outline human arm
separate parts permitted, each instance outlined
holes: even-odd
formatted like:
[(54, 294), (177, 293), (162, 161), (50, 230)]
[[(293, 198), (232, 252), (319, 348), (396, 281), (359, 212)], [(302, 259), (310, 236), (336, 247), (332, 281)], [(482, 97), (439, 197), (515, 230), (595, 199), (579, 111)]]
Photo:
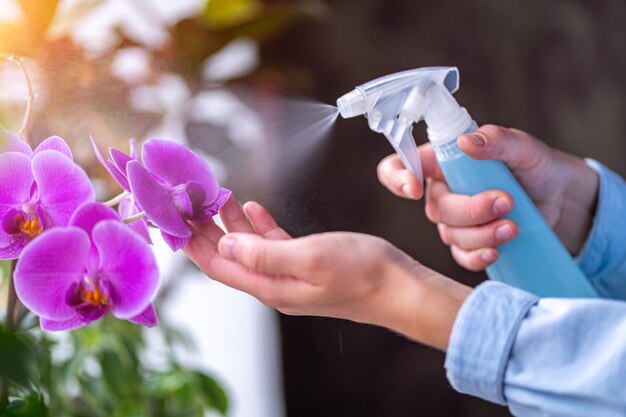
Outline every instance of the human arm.
[(587, 239), (577, 259), (578, 263), (585, 274), (603, 297), (626, 300), (626, 246), (623, 241), (626, 233), (626, 181), (621, 177), (596, 161), (587, 160), (587, 164), (595, 170), (599, 177), (599, 188), (597, 208), (592, 227)]
[(486, 282), (474, 290), (462, 307), (454, 324), (446, 359), (447, 376), (455, 389), (494, 402), (508, 405), (513, 414), (520, 417), (549, 417), (626, 416), (626, 385), (624, 381), (626, 370), (626, 303), (604, 300), (539, 299), (533, 295), (496, 282)]
[(220, 212), (223, 223), (231, 233), (227, 235), (213, 222), (194, 223), (194, 237), (185, 249), (186, 254), (209, 276), (227, 285), (253, 295), (267, 305), (291, 315), (312, 315), (337, 317), (386, 327), (415, 340), (444, 350), (457, 312), (471, 289), (425, 267), (386, 241), (371, 236), (352, 233), (327, 233), (292, 239), (274, 220), (264, 208), (255, 203), (245, 204), (245, 214), (232, 197)]
[(222, 210), (222, 219), (228, 230), (237, 232), (227, 235), (213, 222), (195, 224), (195, 236), (184, 250), (205, 273), (227, 285), (250, 293), (265, 303), (287, 314), (340, 317), (390, 328), (415, 340), (447, 351), (446, 365), (449, 379), (457, 390), (509, 406), (515, 415), (524, 417), (547, 416), (624, 416), (626, 393), (621, 379), (626, 371), (626, 304), (603, 300), (539, 299), (533, 295), (496, 282), (488, 282), (473, 290), (422, 266), (389, 244), (379, 239), (358, 234), (330, 233), (292, 240), (260, 205), (252, 203), (245, 206), (250, 223), (232, 198)]

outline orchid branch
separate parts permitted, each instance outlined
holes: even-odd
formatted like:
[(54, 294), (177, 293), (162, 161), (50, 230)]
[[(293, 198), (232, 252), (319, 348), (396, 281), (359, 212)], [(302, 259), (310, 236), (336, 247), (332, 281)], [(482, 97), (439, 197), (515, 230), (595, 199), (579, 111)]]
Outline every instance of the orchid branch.
[[(19, 307), (19, 301), (16, 294), (13, 277), (17, 260), (12, 260), (10, 264), (10, 270), (8, 276), (8, 292), (7, 307), (5, 319), (5, 332), (11, 332), (14, 327), (15, 312)], [(9, 383), (8, 379), (0, 380), (0, 409), (3, 409), (8, 403), (8, 387)]]
[(17, 260), (12, 260), (10, 264), (10, 269), (8, 277), (8, 291), (7, 308), (5, 320), (5, 327), (8, 332), (14, 329), (15, 323), (15, 318), (16, 312), (19, 308), (19, 301), (15, 289), (14, 281), (13, 277)]
[(111, 207), (115, 206), (121, 202), (122, 200), (131, 195), (127, 191), (123, 191), (123, 192), (109, 200), (103, 203), (105, 205)]
[(28, 131), (30, 127), (35, 96), (31, 79), (29, 74), (24, 64), (24, 59), (21, 57), (18, 58), (13, 55), (3, 56), (6, 60), (15, 64), (20, 68), (26, 82), (28, 93), (26, 99), (26, 107), (21, 128), (18, 133), (19, 135), (25, 142), (30, 144), (28, 136)]
[(142, 211), (132, 216), (123, 219), (124, 224), (129, 224), (142, 218), (146, 215), (144, 211)]
[(16, 59), (14, 56), (10, 56), (7, 60), (14, 62), (21, 70), (23, 75), (26, 82), (28, 94), (26, 100), (26, 108), (24, 116), (22, 125), (19, 131), (19, 136), (29, 144), (28, 135), (28, 131), (30, 124), (32, 113), (33, 105), (35, 97), (31, 79), (28, 72), (25, 67), (23, 58)]

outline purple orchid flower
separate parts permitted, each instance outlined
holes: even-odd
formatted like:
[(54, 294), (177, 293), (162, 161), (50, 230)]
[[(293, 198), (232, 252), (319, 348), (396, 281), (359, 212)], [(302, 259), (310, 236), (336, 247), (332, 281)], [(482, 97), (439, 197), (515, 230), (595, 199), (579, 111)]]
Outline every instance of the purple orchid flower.
[(73, 162), (71, 150), (62, 138), (55, 136), (51, 137), (42, 142), (34, 151), (24, 142), (13, 136), (8, 136), (6, 151), (0, 155), (0, 259), (17, 259), (26, 244), (46, 230), (55, 226), (66, 226), (76, 208), (86, 202), (94, 199), (94, 191), (89, 179), (83, 170)]
[(14, 278), (17, 295), (25, 306), (40, 317), (40, 324), (43, 330), (56, 331), (76, 329), (100, 318), (110, 311), (115, 317), (146, 326), (155, 326), (159, 322), (151, 301), (157, 291), (159, 279), (155, 256), (144, 240), (123, 224), (116, 212), (101, 203), (91, 202), (83, 205), (73, 214), (68, 227), (52, 229), (31, 243), (24, 249), (16, 267)]
[[(184, 146), (168, 141), (153, 139), (146, 141), (142, 149), (142, 164), (136, 156), (134, 143), (131, 139), (131, 153), (127, 155), (113, 148), (109, 150), (110, 159), (105, 160), (92, 138), (92, 143), (98, 159), (123, 189), (133, 193), (134, 202), (121, 200), (119, 211), (132, 216), (143, 210), (150, 222), (161, 229), (161, 233), (166, 243), (175, 251), (184, 247), (191, 240), (192, 230), (187, 220), (204, 221), (212, 218), (226, 202), (231, 193), (228, 189), (220, 188), (214, 175), (202, 158)], [(144, 228), (147, 224), (142, 218), (141, 223), (133, 226), (141, 235), (148, 236)]]
[(204, 221), (211, 219), (226, 202), (231, 194), (229, 190), (220, 187), (213, 173), (202, 158), (184, 146), (166, 140), (150, 139), (142, 146), (142, 164), (137, 160), (131, 160), (126, 163), (126, 173), (131, 191), (139, 208), (145, 212), (151, 222), (159, 227), (166, 243), (175, 251), (184, 247), (192, 237), (192, 230), (187, 220)]

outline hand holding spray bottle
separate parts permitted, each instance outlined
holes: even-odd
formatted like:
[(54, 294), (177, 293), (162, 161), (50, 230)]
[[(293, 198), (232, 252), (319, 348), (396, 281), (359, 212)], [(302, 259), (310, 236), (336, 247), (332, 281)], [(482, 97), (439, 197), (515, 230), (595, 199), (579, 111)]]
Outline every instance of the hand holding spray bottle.
[(461, 134), (473, 132), (478, 126), (465, 109), (459, 105), (452, 95), (459, 87), (459, 73), (456, 67), (427, 67), (397, 73), (379, 78), (357, 87), (337, 100), (337, 105), (343, 118), (365, 115), (371, 129), (385, 135), (406, 166), (419, 180), (423, 181), (422, 169), (415, 142), (412, 135), (412, 125), (423, 119), (427, 125), (427, 135), (432, 144), (442, 171), (451, 190), (456, 193), (472, 195), (491, 189), (503, 190), (512, 195), (515, 203), (513, 211), (507, 216), (517, 223), (519, 230), (518, 238), (499, 247), (499, 259), (486, 270), (490, 278), (528, 291), (543, 297), (598, 297), (596, 292), (510, 171), (503, 162), (494, 160), (477, 161), (464, 154), (457, 146), (457, 139)]

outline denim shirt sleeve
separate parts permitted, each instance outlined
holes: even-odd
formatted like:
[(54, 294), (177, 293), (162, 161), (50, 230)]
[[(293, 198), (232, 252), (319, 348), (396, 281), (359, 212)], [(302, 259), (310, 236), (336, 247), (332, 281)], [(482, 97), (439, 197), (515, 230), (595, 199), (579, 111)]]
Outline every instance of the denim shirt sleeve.
[(626, 302), (596, 299), (539, 299), (533, 295), (493, 281), (489, 281), (477, 287), (463, 305), (454, 324), (446, 358), (447, 376), (452, 386), (459, 391), (507, 406), (516, 417), (587, 417), (591, 416), (626, 417)]
[(626, 183), (624, 179), (601, 164), (591, 159), (586, 159), (587, 164), (599, 175), (599, 188), (598, 201), (595, 218), (589, 235), (577, 260), (582, 270), (603, 297), (626, 300), (626, 246), (624, 242), (626, 238)]

